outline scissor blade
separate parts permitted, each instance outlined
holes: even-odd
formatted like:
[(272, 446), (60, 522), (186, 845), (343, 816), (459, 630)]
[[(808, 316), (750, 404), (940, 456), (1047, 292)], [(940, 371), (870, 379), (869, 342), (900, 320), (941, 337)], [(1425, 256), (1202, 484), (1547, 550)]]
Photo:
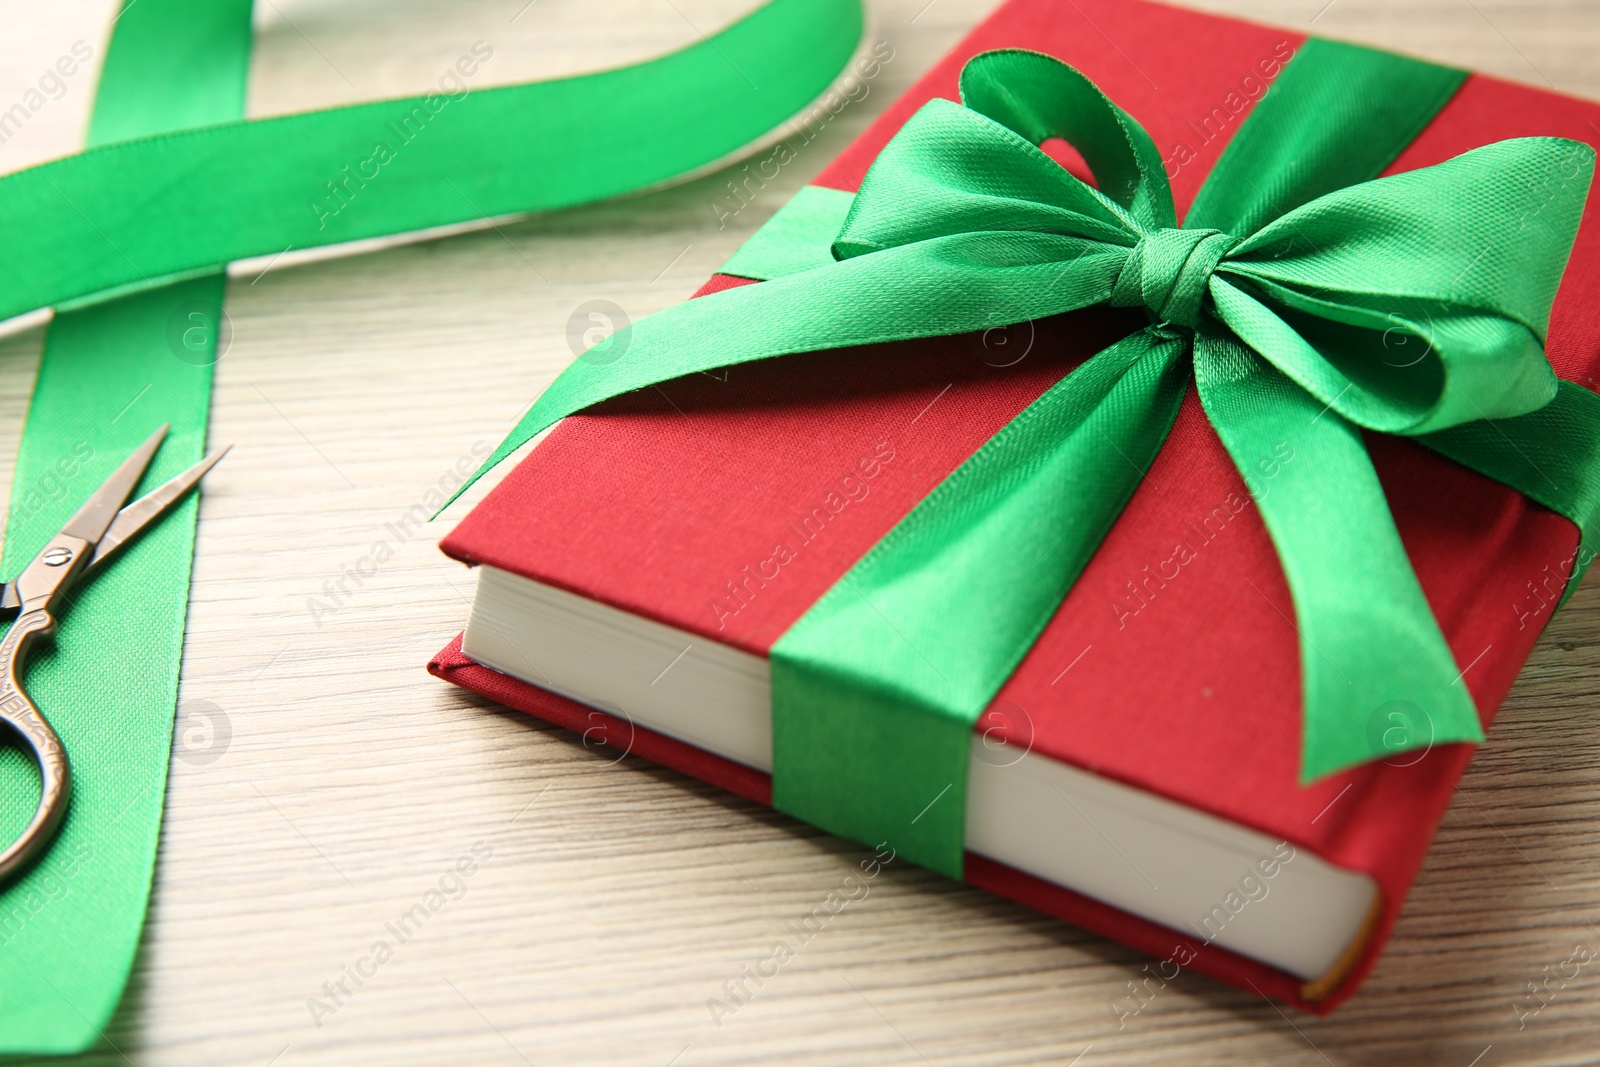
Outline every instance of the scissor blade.
[(92, 544), (99, 542), (136, 486), (168, 431), (170, 424), (164, 424), (123, 462), (68, 522), (61, 530), (62, 534), (79, 538)]
[(231, 444), (207, 456), (190, 468), (134, 502), (122, 508), (100, 539), (87, 567), (92, 568), (101, 563), (182, 498), (231, 448)]

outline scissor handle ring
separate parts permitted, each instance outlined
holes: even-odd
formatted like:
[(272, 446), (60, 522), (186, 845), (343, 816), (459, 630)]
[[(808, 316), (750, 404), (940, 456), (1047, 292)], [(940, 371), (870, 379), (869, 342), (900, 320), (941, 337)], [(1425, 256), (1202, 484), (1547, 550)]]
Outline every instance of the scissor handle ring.
[(0, 658), (7, 666), (0, 678), (0, 719), (14, 730), (32, 751), (41, 775), (41, 795), (37, 810), (20, 837), (0, 854), (0, 883), (27, 866), (52, 839), (67, 809), (70, 793), (70, 773), (67, 755), (57, 735), (22, 686), (20, 675), (27, 648), (34, 637), (53, 628), (55, 622), (45, 610), (36, 610), (21, 614), (0, 643)]

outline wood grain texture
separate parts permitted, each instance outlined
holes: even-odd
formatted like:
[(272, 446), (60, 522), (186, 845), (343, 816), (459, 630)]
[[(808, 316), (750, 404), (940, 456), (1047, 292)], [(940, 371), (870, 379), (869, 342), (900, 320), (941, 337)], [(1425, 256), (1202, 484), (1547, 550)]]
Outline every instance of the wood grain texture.
[[(1198, 976), (1182, 975), (1120, 1029), (1111, 1007), (1148, 961), (1122, 947), (916, 869), (888, 870), (720, 1026), (706, 1007), (853, 870), (862, 850), (695, 782), (494, 708), (425, 675), (421, 665), (463, 625), (473, 578), (434, 550), (445, 523), (416, 532), (395, 526), (476, 442), (491, 443), (570, 358), (567, 319), (582, 301), (604, 296), (638, 317), (681, 300), (885, 104), (993, 7), (993, 0), (873, 0), (874, 33), (896, 49), (867, 99), (845, 111), (748, 209), (718, 229), (715, 176), (656, 195), (355, 257), (239, 268), (227, 302), (234, 337), (218, 369), (212, 439), (237, 447), (206, 483), (178, 729), (153, 906), (133, 984), (93, 1064), (743, 1064), (765, 1060), (831, 1064), (1434, 1064), (1450, 1067), (1600, 1063), (1600, 962), (1590, 964), (1518, 1028), (1528, 988), (1583, 945), (1600, 952), (1600, 586), (1592, 579), (1548, 629), (1457, 796), (1387, 954), (1362, 993), (1330, 1020), (1305, 1019)], [(536, 0), (369, 0), (264, 2), (250, 106), (254, 115), (422, 90), (477, 39), (496, 48), (479, 85), (613, 66), (689, 42), (754, 5), (752, 0)], [(1315, 30), (1600, 99), (1600, 0), (1189, 0), (1205, 9)], [(0, 3), (0, 108), (9, 105), (77, 38), (102, 51), (111, 0)], [(0, 147), (0, 171), (73, 150), (93, 95), (91, 70)], [(0, 477), (8, 479), (42, 336), (37, 317), (0, 333)], [(494, 853), (359, 989), (345, 974), (480, 841)], [(326, 614), (308, 606), (380, 542), (394, 555)], [(307, 1004), (342, 977), (353, 995), (319, 1020)]]

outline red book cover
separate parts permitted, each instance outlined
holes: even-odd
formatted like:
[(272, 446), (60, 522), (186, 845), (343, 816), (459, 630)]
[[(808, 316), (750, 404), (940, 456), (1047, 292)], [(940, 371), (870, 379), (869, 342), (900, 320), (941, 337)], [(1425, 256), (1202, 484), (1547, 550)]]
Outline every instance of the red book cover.
[[(1004, 359), (976, 336), (905, 342), (869, 359), (853, 349), (742, 365), (721, 376), (697, 375), (612, 401), (563, 422), (442, 543), (461, 562), (491, 565), (760, 655), (940, 480), (1075, 364), (1143, 323), (1142, 317), (1098, 309), (1013, 328)], [(1357, 988), (1386, 940), (1473, 748), (1450, 744), (1299, 785), (1301, 688), (1294, 610), (1273, 546), (1243, 483), (1190, 390), (1169, 440), (1106, 540), (998, 699), (1026, 710), (1035, 751), (1308, 849), (1337, 866), (1368, 873), (1381, 889), (1381, 912), (1334, 988), (1310, 988), (1293, 976), (968, 852), (967, 880), (1165, 959), (1186, 945), (1194, 969), (1317, 1012), (1329, 1011)], [(989, 48), (1023, 47), (1050, 53), (1083, 71), (1147, 129), (1163, 155), (1181, 217), (1248, 110), (1305, 40), (1300, 34), (1132, 0), (1011, 0), (975, 30), (817, 177), (815, 184), (853, 192), (882, 146), (929, 98), (953, 98), (964, 61)], [(1414, 568), (1487, 726), (1554, 609), (1579, 541), (1575, 526), (1508, 489), (1403, 439), (1370, 435), (1367, 440)], [(1546, 135), (1600, 143), (1600, 106), (1474, 74), (1389, 170), (1408, 171), (1505, 138)], [(1589, 207), (1552, 317), (1547, 354), (1560, 376), (1594, 388), (1600, 353), (1600, 221)], [(591, 731), (593, 710), (469, 661), (457, 640), (429, 665), (436, 675), (557, 723)], [(762, 802), (771, 802), (768, 776), (661, 735), (622, 726), (635, 752)], [(746, 282), (718, 275), (701, 293)]]

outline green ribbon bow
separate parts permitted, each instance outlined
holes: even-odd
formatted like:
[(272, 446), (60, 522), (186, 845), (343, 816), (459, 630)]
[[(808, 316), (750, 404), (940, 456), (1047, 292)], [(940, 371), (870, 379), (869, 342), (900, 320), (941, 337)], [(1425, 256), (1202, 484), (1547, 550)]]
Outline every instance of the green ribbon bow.
[[(1299, 623), (1304, 693), (1302, 780), (1375, 759), (1365, 726), (1381, 704), (1407, 699), (1427, 712), (1434, 742), (1481, 742), (1479, 717), (1404, 551), (1360, 432), (1403, 433), (1558, 510), (1584, 528), (1584, 559), (1592, 558), (1600, 490), (1600, 397), (1556, 378), (1542, 350), (1550, 309), (1581, 218), (1595, 153), (1580, 142), (1538, 137), (1491, 144), (1436, 166), (1373, 180), (1460, 85), (1461, 73), (1369, 50), (1311, 40), (1234, 138), (1180, 229), (1160, 156), (1146, 132), (1081, 73), (1048, 56), (1018, 50), (983, 53), (964, 68), (960, 104), (936, 99), (916, 113), (876, 159), (832, 244), (833, 263), (689, 302), (651, 317), (562, 373), (485, 467), (562, 417), (616, 395), (689, 373), (783, 355), (994, 328), (1098, 305), (1146, 308), (1151, 324), (1082, 363), (985, 444), (860, 560), (773, 646), (774, 805), (847, 837), (892, 841), (904, 856), (960, 878), (966, 774), (971, 728), (1051, 617), (1162, 446), (1192, 377), (1207, 415), (1246, 481), (1287, 442), (1297, 459), (1257, 501), (1289, 582)], [(1097, 188), (1077, 179), (1037, 147), (1052, 136), (1074, 145), (1095, 174)]]

